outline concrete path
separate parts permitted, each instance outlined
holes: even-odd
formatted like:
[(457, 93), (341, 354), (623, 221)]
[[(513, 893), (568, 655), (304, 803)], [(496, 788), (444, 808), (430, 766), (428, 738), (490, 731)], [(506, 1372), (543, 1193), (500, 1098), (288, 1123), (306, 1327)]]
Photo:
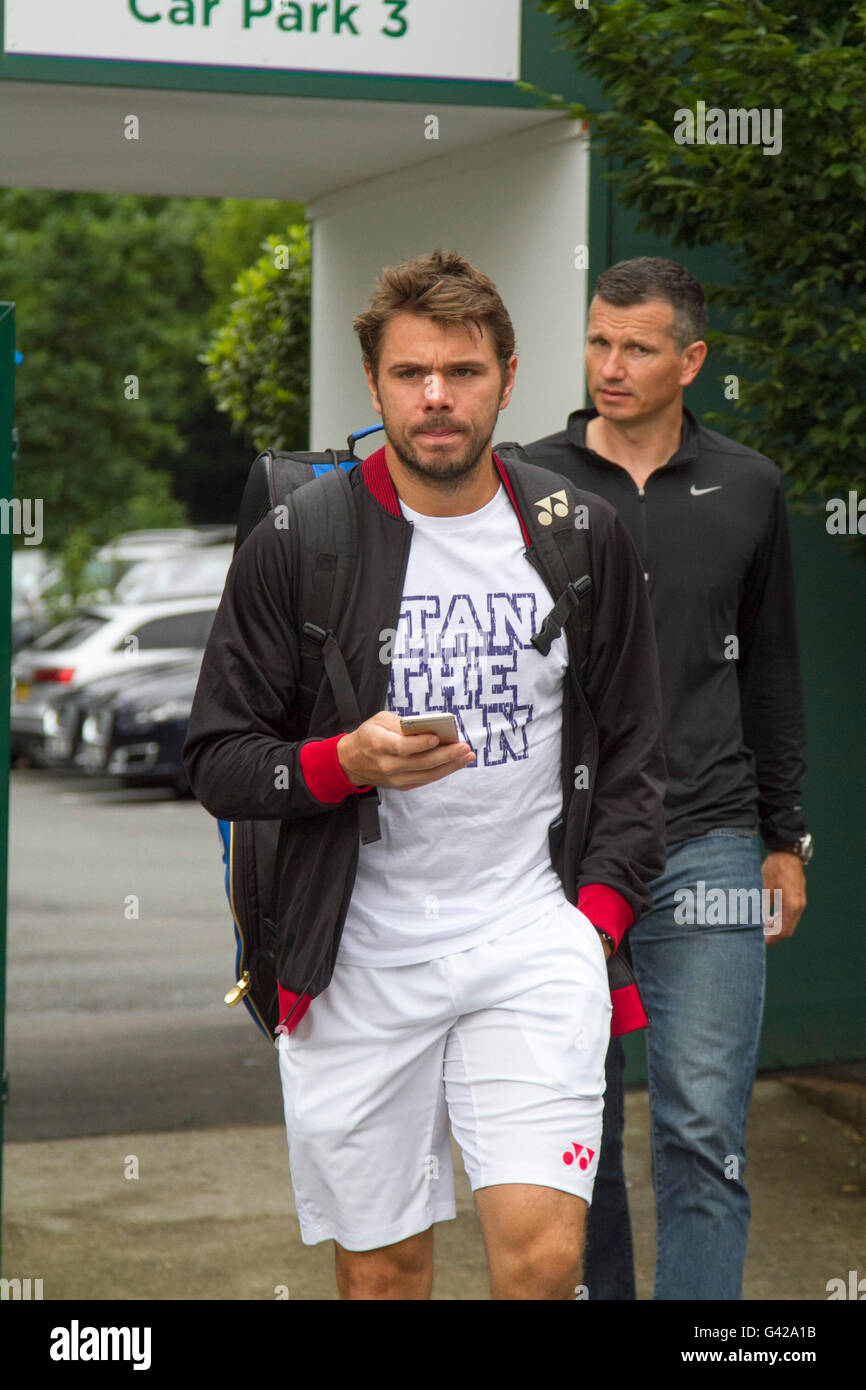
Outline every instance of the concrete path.
[[(302, 1246), (294, 1214), (284, 1129), (279, 1124), (10, 1143), (5, 1150), (4, 1276), (42, 1278), (44, 1299), (292, 1299), (335, 1299), (332, 1245)], [(754, 1212), (744, 1294), (755, 1300), (827, 1300), (827, 1281), (856, 1269), (866, 1276), (866, 1196), (859, 1180), (866, 1151), (856, 1128), (827, 1114), (783, 1080), (758, 1081), (750, 1120), (749, 1176)], [(437, 1225), (434, 1300), (485, 1300), (488, 1296), (484, 1251), (471, 1194), (455, 1147), (458, 1219)], [(638, 1089), (627, 1096), (627, 1159), (641, 1300), (651, 1298), (653, 1245), (646, 1092)]]

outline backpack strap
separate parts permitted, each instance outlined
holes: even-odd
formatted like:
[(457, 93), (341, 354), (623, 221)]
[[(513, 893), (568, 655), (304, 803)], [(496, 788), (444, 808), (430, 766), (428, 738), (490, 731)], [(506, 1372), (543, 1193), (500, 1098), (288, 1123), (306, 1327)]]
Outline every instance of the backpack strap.
[[(545, 618), (539, 631), (530, 638), (531, 642), (542, 655), (548, 655), (553, 642), (560, 634), (574, 608), (580, 608), (582, 597), (588, 594), (592, 587), (591, 580), (587, 574), (578, 579), (571, 581), (557, 600), (553, 608)], [(585, 620), (588, 610), (588, 605), (583, 605), (582, 616)], [(585, 655), (581, 664), (585, 666)]]
[[(323, 671), (330, 684), (343, 728), (350, 733), (363, 721), (352, 681), (340, 647), (338, 635), (356, 573), (358, 550), (357, 516), (353, 488), (343, 467), (335, 467), (291, 493), (286, 499), (303, 543), (301, 550), (300, 587), (297, 603), (300, 626), (300, 680), (308, 689), (319, 690)], [(358, 797), (359, 822), (363, 844), (381, 839), (378, 814), (379, 794), (376, 789)]]
[(557, 598), (530, 642), (543, 655), (548, 655), (554, 641), (571, 620), (577, 617), (571, 628), (576, 647), (578, 681), (585, 685), (592, 629), (592, 594), (591, 559), (586, 528), (577, 526), (573, 501), (576, 490), (564, 477), (534, 463), (519, 444), (509, 442), (495, 447), (494, 452), (506, 466), (526, 529)]

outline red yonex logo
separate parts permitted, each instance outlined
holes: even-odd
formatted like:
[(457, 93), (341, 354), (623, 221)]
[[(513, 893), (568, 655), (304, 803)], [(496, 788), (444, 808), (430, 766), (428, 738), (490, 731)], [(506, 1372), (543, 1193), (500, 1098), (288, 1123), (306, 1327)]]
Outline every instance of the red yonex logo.
[(577, 1158), (578, 1166), (585, 1172), (590, 1165), (595, 1155), (594, 1151), (583, 1145), (572, 1142), (572, 1147), (574, 1153), (567, 1151), (562, 1154), (563, 1162), (567, 1165), (572, 1165)]

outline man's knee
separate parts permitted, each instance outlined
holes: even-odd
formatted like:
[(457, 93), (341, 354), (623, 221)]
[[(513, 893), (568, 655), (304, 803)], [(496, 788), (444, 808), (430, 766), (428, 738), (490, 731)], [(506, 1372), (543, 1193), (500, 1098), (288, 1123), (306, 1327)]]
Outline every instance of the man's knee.
[(335, 1240), (336, 1269), (338, 1292), (341, 1299), (369, 1300), (378, 1299), (429, 1299), (432, 1284), (433, 1262), (433, 1227), (401, 1242), (367, 1251), (347, 1251)]
[(529, 1245), (500, 1247), (491, 1266), (491, 1293), (494, 1298), (507, 1299), (547, 1299), (558, 1300), (574, 1298), (576, 1288), (582, 1282), (584, 1236), (582, 1231), (573, 1233), (545, 1233)]

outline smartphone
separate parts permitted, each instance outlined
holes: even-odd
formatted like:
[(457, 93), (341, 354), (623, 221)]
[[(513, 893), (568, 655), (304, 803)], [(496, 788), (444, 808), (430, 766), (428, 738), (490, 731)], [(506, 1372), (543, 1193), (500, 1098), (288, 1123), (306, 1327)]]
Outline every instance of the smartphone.
[(442, 743), (454, 743), (460, 741), (456, 718), (453, 713), (429, 713), (424, 715), (402, 716), (400, 720), (401, 731), (404, 735), (435, 734)]

